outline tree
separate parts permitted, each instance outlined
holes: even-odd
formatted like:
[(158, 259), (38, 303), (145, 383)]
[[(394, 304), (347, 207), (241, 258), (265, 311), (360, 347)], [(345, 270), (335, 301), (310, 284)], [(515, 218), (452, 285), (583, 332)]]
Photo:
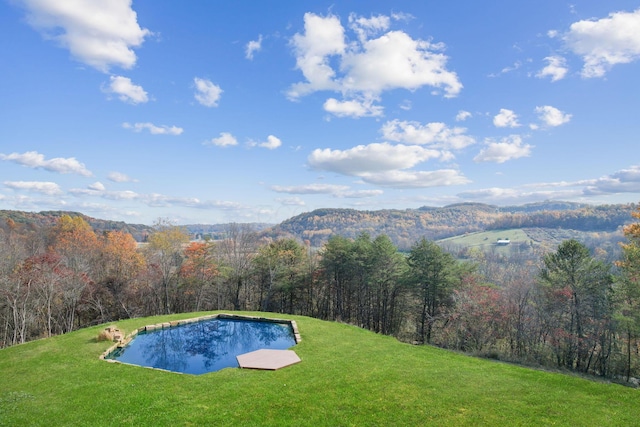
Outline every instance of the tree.
[(408, 275), (408, 283), (418, 301), (417, 310), (417, 336), (420, 343), (431, 343), (432, 333), (435, 322), (445, 316), (448, 308), (453, 305), (453, 290), (461, 277), (456, 273), (456, 264), (453, 256), (445, 252), (435, 243), (423, 238), (413, 246), (408, 257), (409, 270)]
[[(632, 371), (632, 354), (633, 342), (637, 340), (640, 335), (640, 221), (623, 227), (623, 233), (629, 242), (621, 244), (622, 250), (621, 259), (615, 264), (621, 269), (621, 274), (616, 284), (615, 291), (617, 306), (616, 319), (625, 336), (626, 341), (625, 374), (628, 382)], [(634, 218), (640, 220), (640, 206), (636, 211), (631, 214)]]
[(138, 251), (136, 242), (130, 234), (122, 231), (110, 231), (103, 234), (99, 240), (99, 254), (93, 282), (88, 288), (86, 298), (87, 304), (92, 312), (97, 312), (100, 322), (106, 322), (112, 320), (133, 316), (128, 290), (144, 268), (145, 262), (143, 255)]
[[(206, 291), (213, 286), (213, 284), (219, 274), (219, 270), (213, 252), (214, 248), (212, 242), (191, 242), (185, 249), (184, 253), (185, 259), (181, 267), (180, 275), (185, 287), (189, 289), (185, 292), (192, 296), (194, 301), (191, 308), (196, 311), (200, 311), (205, 303)], [(219, 308), (219, 298), (216, 298), (216, 304), (212, 304), (216, 310)]]
[(61, 256), (61, 260), (70, 272), (62, 283), (61, 295), (62, 305), (61, 309), (64, 314), (64, 323), (63, 332), (69, 332), (75, 328), (77, 322), (76, 317), (81, 299), (87, 285), (91, 284), (99, 251), (98, 238), (89, 224), (80, 216), (72, 217), (68, 215), (62, 215), (52, 230), (53, 241), (48, 250)]
[(247, 225), (241, 225), (233, 223), (228, 225), (225, 231), (225, 237), (217, 246), (220, 255), (221, 271), (227, 280), (227, 282), (231, 304), (234, 310), (238, 310), (242, 309), (244, 304), (241, 295), (247, 284), (251, 270), (251, 262), (257, 251), (258, 238), (255, 232)]
[(177, 288), (178, 273), (183, 259), (183, 247), (189, 240), (189, 236), (182, 228), (175, 225), (170, 221), (165, 219), (159, 219), (154, 225), (154, 232), (149, 236), (146, 250), (148, 258), (158, 269), (160, 273), (164, 312), (168, 314), (172, 312), (172, 307), (171, 290)]
[(253, 261), (260, 286), (261, 311), (276, 311), (294, 313), (296, 306), (296, 301), (299, 297), (299, 290), (305, 284), (306, 268), (308, 262), (306, 248), (293, 239), (279, 239), (261, 247)]
[(587, 247), (575, 240), (569, 240), (560, 244), (556, 252), (545, 255), (539, 277), (545, 296), (546, 305), (545, 310), (552, 319), (552, 344), (559, 365), (585, 372), (596, 370), (604, 376), (611, 349), (611, 307), (610, 302), (612, 279), (609, 266), (593, 258)]

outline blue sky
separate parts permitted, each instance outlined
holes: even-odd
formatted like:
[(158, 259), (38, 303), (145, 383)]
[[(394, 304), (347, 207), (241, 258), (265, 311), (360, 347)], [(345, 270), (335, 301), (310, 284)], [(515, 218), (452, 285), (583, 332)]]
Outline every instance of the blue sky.
[(277, 222), (317, 208), (402, 209), (466, 202), (513, 205), (546, 200), (565, 200), (598, 204), (639, 202), (640, 192), (640, 1), (466, 1), (428, 2), (404, 1), (238, 1), (100, 0), (0, 0), (0, 210), (74, 210), (99, 218), (149, 224), (162, 217), (178, 223)]

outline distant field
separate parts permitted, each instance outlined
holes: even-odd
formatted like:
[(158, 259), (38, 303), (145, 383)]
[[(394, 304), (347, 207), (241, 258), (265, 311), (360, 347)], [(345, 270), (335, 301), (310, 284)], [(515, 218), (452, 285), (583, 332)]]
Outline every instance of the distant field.
[[(228, 426), (616, 426), (638, 425), (639, 391), (619, 385), (599, 382), (573, 376), (534, 370), (503, 363), (475, 358), (428, 346), (414, 346), (352, 326), (305, 317), (265, 313), (248, 313), (266, 316), (296, 319), (303, 341), (294, 348), (302, 362), (277, 371), (242, 370), (234, 368), (197, 376), (172, 373), (101, 361), (97, 357), (111, 345), (95, 339), (105, 325), (83, 329), (66, 335), (36, 341), (0, 350), (0, 426), (196, 426), (205, 425)], [(117, 322), (117, 326), (126, 332), (145, 325), (198, 316), (206, 313), (190, 313)], [(502, 232), (501, 237), (516, 237)]]
[(526, 243), (535, 244), (532, 238), (522, 229), (511, 229), (507, 230), (499, 230), (471, 233), (439, 240), (438, 243), (457, 245), (461, 247), (479, 247), (485, 249), (496, 245), (498, 240), (507, 239), (511, 241), (510, 245), (522, 243)]

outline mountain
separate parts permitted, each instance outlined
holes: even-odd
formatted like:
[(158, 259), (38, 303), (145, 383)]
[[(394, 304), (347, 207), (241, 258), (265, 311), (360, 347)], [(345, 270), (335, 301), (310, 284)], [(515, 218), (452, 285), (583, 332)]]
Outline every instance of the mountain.
[(24, 227), (35, 229), (53, 225), (61, 216), (66, 215), (73, 217), (81, 217), (92, 227), (95, 232), (100, 233), (107, 231), (123, 231), (132, 235), (136, 241), (143, 242), (153, 229), (149, 226), (140, 224), (131, 224), (120, 221), (103, 220), (90, 217), (81, 213), (70, 211), (52, 211), (30, 212), (7, 210), (0, 210), (0, 227), (4, 225), (10, 219), (15, 223)]
[[(415, 209), (356, 210), (352, 209), (330, 208), (319, 209), (292, 217), (276, 225), (262, 223), (242, 224), (266, 237), (274, 238), (289, 237), (308, 241), (313, 247), (321, 247), (333, 234), (353, 238), (364, 232), (374, 237), (384, 234), (388, 236), (399, 249), (405, 250), (422, 237), (432, 240), (439, 240), (471, 233), (515, 229), (529, 229), (528, 234), (547, 235), (573, 235), (580, 236), (584, 233), (616, 234), (621, 236), (620, 228), (633, 220), (631, 213), (638, 208), (636, 204), (594, 205), (555, 201), (515, 206), (500, 207), (481, 203), (463, 203), (440, 207), (422, 207)], [(129, 232), (138, 241), (144, 241), (153, 230), (151, 226), (98, 219), (76, 212), (59, 211), (29, 212), (0, 210), (0, 228), (5, 225), (7, 218), (26, 227), (36, 228), (53, 224), (61, 215), (80, 216), (98, 232), (117, 230)], [(184, 226), (194, 239), (203, 238), (222, 239), (228, 230), (229, 224), (193, 224)], [(549, 232), (544, 230), (572, 230), (576, 233)]]
[(485, 204), (471, 203), (456, 204), (443, 207), (422, 207), (417, 209), (364, 211), (349, 209), (320, 209), (298, 215), (286, 220), (272, 228), (270, 232), (273, 237), (287, 235), (309, 241), (312, 246), (319, 247), (332, 235), (339, 235), (352, 238), (363, 232), (369, 233), (373, 237), (383, 234), (387, 235), (401, 249), (407, 249), (416, 241), (423, 237), (432, 240), (437, 240), (465, 234), (490, 230), (501, 230), (523, 228), (550, 229), (565, 229), (583, 232), (604, 232), (609, 233), (619, 231), (620, 227), (632, 221), (631, 212), (637, 208), (635, 204), (602, 205), (598, 206), (565, 202), (547, 202), (520, 206), (500, 207)]

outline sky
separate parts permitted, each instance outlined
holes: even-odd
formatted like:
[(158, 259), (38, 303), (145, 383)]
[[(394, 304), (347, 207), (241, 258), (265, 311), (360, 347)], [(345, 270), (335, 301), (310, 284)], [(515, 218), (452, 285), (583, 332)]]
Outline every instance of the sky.
[(640, 191), (640, 0), (437, 1), (373, 0), (317, 1), (279, 0), (275, 1), (65, 0), (0, 0), (0, 209), (30, 211), (60, 210), (81, 212), (92, 217), (151, 225), (161, 219), (179, 224), (245, 222), (275, 223), (318, 208), (403, 209), (474, 202), (503, 206), (555, 200), (602, 204), (639, 202)]

